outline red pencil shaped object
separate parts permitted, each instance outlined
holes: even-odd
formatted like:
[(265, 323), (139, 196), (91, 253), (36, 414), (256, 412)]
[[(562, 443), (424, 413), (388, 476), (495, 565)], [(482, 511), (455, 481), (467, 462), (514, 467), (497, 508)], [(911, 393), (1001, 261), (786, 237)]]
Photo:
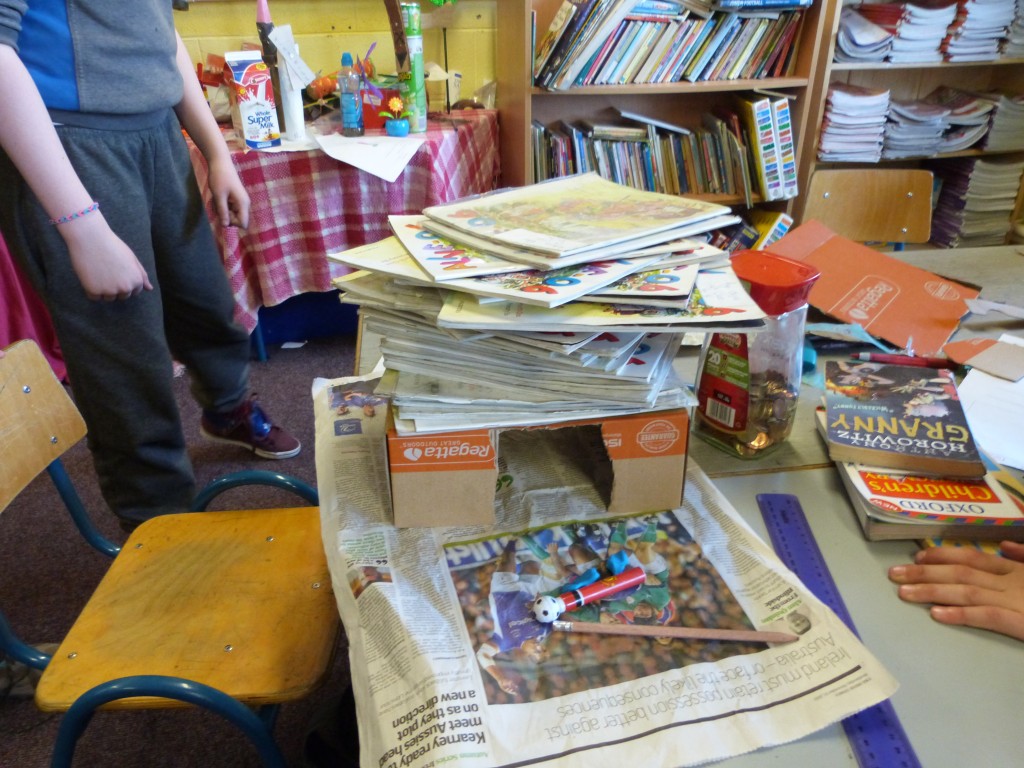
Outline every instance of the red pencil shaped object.
[(871, 353), (858, 353), (852, 355), (853, 359), (869, 362), (936, 368), (950, 368), (955, 367), (956, 363), (946, 358), (927, 357), (910, 355)]
[(789, 643), (798, 639), (798, 635), (783, 632), (686, 627), (677, 627), (654, 625), (606, 624), (595, 622), (562, 621), (558, 620), (551, 623), (551, 629), (568, 632), (619, 635), (643, 637), (664, 637), (680, 639), (713, 640), (723, 640), (744, 642)]
[(566, 592), (557, 597), (542, 595), (534, 600), (533, 611), (538, 621), (545, 623), (552, 622), (565, 612), (574, 610), (586, 604), (609, 597), (614, 594), (642, 584), (646, 578), (646, 574), (642, 567), (631, 567), (614, 576), (607, 577), (577, 589)]

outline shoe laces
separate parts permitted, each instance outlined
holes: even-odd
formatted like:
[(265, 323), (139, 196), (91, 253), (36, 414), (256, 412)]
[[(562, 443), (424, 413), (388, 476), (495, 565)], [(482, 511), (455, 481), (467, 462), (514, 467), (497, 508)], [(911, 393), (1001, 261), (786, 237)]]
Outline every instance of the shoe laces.
[(254, 435), (259, 438), (264, 438), (269, 434), (273, 426), (269, 418), (260, 405), (254, 393), (247, 404), (245, 418), (246, 418)]

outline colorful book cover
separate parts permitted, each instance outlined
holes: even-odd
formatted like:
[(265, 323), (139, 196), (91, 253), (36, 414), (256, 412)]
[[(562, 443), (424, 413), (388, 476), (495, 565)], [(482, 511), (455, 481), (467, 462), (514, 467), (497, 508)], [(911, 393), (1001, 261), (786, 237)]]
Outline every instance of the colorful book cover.
[(598, 2), (598, 0), (566, 0), (576, 7), (575, 12), (568, 21), (564, 30), (555, 44), (547, 60), (536, 77), (537, 85), (546, 87), (558, 72), (564, 63), (568, 53)]
[(535, 56), (534, 71), (534, 78), (538, 77), (564, 33), (567, 31), (570, 22), (577, 10), (576, 5), (569, 0), (563, 0), (548, 29), (538, 44)]
[(771, 111), (771, 98), (758, 96), (756, 97), (737, 97), (736, 101), (739, 114), (749, 137), (749, 146), (752, 148), (761, 194), (765, 201), (772, 201), (782, 199), (783, 193), (783, 184), (779, 166), (778, 152)]
[(522, 271), (522, 264), (497, 257), (465, 245), (456, 243), (424, 228), (425, 215), (389, 215), (389, 223), (392, 230), (412, 258), (432, 280), (440, 282), (463, 278)]
[(579, 301), (554, 308), (543, 308), (516, 302), (481, 305), (465, 296), (452, 293), (447, 296), (437, 319), (438, 327), (482, 330), (581, 331), (588, 328), (609, 331), (645, 330), (649, 331), (679, 332), (698, 329), (747, 328), (761, 327), (764, 314), (750, 298), (730, 267), (701, 271), (685, 308), (679, 309), (625, 305), (601, 304)]
[(426, 208), (423, 213), (435, 221), (477, 237), (558, 257), (578, 255), (606, 246), (622, 245), (643, 237), (677, 230), (687, 225), (696, 225), (731, 213), (729, 207), (703, 201), (637, 189), (609, 181), (593, 172), (548, 181), (524, 187), (506, 189), (450, 203)]
[(831, 459), (951, 478), (979, 478), (985, 475), (985, 466), (972, 437), (957, 391), (952, 372), (948, 370), (855, 361), (828, 360), (825, 366), (825, 434)]
[(795, 141), (788, 97), (771, 100), (771, 107), (773, 123), (778, 150), (780, 169), (783, 185), (783, 198), (788, 199), (798, 196), (798, 180)]

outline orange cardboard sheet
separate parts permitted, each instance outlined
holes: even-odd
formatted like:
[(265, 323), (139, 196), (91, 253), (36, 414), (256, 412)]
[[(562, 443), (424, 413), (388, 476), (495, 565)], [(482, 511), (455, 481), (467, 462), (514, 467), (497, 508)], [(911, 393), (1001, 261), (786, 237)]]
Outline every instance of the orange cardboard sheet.
[(948, 358), (959, 364), (973, 367), (995, 376), (1012, 381), (1018, 381), (1024, 378), (1024, 346), (1014, 344), (989, 338), (975, 338), (947, 344), (943, 350)]
[(924, 356), (936, 356), (958, 327), (960, 319), (969, 311), (966, 301), (978, 297), (978, 290), (955, 282), (906, 263), (894, 257), (838, 235), (819, 222), (812, 220), (793, 229), (766, 250), (813, 265), (820, 270), (821, 275), (811, 291), (808, 303), (842, 322), (858, 324), (871, 334), (905, 350)]

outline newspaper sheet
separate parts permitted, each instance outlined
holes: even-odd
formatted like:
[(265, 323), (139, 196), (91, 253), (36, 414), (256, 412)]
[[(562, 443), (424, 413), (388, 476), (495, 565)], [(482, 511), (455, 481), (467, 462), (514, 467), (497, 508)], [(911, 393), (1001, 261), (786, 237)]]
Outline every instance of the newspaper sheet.
[[(470, 767), (551, 764), (572, 768), (619, 767), (641, 754), (645, 766), (695, 765), (798, 739), (891, 696), (897, 683), (826, 605), (817, 600), (762, 542), (691, 459), (683, 507), (634, 517), (610, 517), (584, 461), (588, 436), (577, 430), (503, 431), (498, 450), (497, 525), (484, 528), (394, 528), (391, 521), (385, 441), (386, 399), (372, 394), (373, 383), (351, 378), (314, 382), (317, 470), (324, 540), (338, 606), (349, 641), (363, 768), (432, 768), (449, 763)], [(536, 594), (558, 594), (568, 580), (620, 550), (646, 571), (646, 581), (632, 592), (573, 612), (573, 620), (785, 630), (799, 634), (798, 641), (773, 647), (764, 643), (679, 640), (552, 632), (534, 619), (528, 608)]]

